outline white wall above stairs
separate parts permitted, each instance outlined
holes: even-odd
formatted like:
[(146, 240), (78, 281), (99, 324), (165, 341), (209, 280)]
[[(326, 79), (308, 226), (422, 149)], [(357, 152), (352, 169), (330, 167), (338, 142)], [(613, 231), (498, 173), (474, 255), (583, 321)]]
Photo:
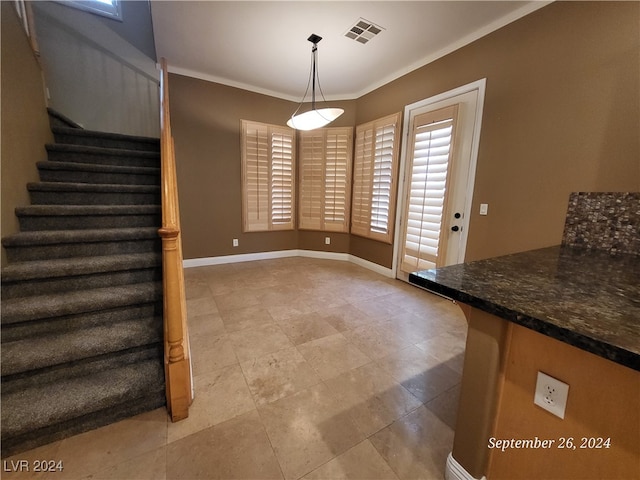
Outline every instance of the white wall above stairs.
[(104, 25), (90, 13), (73, 9), (51, 2), (34, 2), (33, 6), (36, 22), (36, 29), (49, 99), (49, 106), (86, 128), (91, 130), (159, 138), (159, 74), (154, 61)]

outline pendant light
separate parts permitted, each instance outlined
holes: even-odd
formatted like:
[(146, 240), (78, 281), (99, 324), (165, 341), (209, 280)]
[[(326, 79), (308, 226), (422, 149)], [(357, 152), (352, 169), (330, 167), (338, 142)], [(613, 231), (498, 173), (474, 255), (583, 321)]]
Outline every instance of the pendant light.
[[(317, 44), (323, 38), (313, 33), (307, 40), (313, 44), (312, 51), (312, 68), (309, 82), (307, 88), (300, 104), (286, 124), (290, 127), (299, 130), (311, 130), (325, 126), (343, 114), (344, 110), (340, 108), (328, 108), (316, 109), (315, 96), (316, 81), (324, 101), (326, 102), (320, 86), (317, 67)], [(297, 114), (302, 106), (306, 97), (310, 82), (312, 85), (312, 97), (311, 110), (303, 113)]]

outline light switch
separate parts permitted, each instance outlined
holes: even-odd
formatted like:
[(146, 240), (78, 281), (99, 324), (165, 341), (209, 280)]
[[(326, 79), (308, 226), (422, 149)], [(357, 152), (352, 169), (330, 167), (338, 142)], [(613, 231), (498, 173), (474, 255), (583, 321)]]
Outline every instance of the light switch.
[(484, 203), (482, 204), (480, 204), (480, 215), (487, 215), (488, 213), (488, 204)]

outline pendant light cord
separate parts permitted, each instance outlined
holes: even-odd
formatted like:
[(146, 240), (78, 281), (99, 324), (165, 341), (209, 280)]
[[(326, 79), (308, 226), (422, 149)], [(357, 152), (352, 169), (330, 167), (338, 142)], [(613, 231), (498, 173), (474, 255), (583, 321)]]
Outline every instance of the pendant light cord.
[(310, 74), (308, 80), (307, 86), (302, 99), (298, 107), (292, 115), (293, 118), (298, 112), (304, 103), (304, 101), (308, 93), (309, 87), (312, 86), (312, 110), (315, 110), (315, 87), (317, 81), (318, 88), (320, 92), (323, 102), (326, 102), (320, 83), (319, 78), (319, 70), (317, 67), (317, 43), (314, 43), (312, 49)]
[(318, 44), (314, 43), (312, 49), (312, 110), (315, 110), (315, 91), (316, 79), (317, 75), (316, 73), (317, 51), (317, 45)]
[[(315, 55), (314, 58), (314, 64), (315, 76), (317, 83), (318, 89), (320, 92), (322, 99), (322, 101), (326, 103), (326, 100), (323, 93), (320, 82), (319, 75), (319, 69), (317, 59), (317, 54), (314, 50)], [(317, 45), (314, 44), (315, 49), (317, 50)]]

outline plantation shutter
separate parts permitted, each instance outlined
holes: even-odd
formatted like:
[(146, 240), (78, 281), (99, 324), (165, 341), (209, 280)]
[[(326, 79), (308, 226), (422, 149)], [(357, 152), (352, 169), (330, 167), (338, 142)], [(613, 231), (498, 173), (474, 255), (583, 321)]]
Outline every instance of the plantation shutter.
[(406, 223), (401, 266), (402, 271), (409, 273), (439, 266), (438, 258), (443, 258), (443, 236), (441, 232), (442, 220), (446, 205), (446, 191), (449, 175), (454, 126), (458, 106), (452, 106), (433, 112), (426, 113), (415, 117), (412, 133), (412, 144), (413, 152), (409, 171), (411, 176), (408, 197), (405, 207)]
[(294, 172), (293, 168), (294, 134), (293, 130), (283, 127), (242, 120), (242, 166), (243, 232), (256, 231), (281, 230), (293, 229), (294, 207)]
[(400, 120), (400, 112), (357, 127), (354, 160), (354, 173), (351, 225), (351, 233), (390, 243), (392, 242), (395, 211), (395, 200), (397, 187), (398, 151)]
[(273, 230), (293, 229), (294, 182), (293, 169), (293, 148), (294, 140), (293, 133), (284, 129), (273, 128), (271, 136), (271, 225)]
[(300, 137), (300, 150), (299, 167), (300, 171), (299, 190), (299, 228), (303, 229), (342, 232), (348, 232), (349, 204), (351, 189), (352, 130), (349, 126), (344, 128), (330, 128), (299, 132)]
[(300, 142), (299, 173), (300, 177), (299, 184), (299, 216), (298, 227), (302, 229), (309, 229), (320, 230), (322, 222), (324, 180), (324, 130), (313, 130), (300, 133)]

